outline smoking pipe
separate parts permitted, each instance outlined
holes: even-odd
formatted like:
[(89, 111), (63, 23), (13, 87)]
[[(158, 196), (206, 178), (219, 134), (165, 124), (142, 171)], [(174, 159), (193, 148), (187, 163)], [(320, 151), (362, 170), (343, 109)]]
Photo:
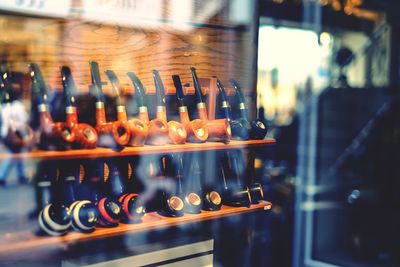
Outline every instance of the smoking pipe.
[[(158, 71), (156, 70), (152, 70), (154, 81), (156, 88), (156, 97), (157, 107), (156, 118), (163, 121), (167, 121), (167, 116), (165, 98), (165, 93), (164, 86)], [(168, 121), (168, 133), (170, 141), (175, 144), (181, 144), (185, 143), (187, 135), (186, 129), (184, 125), (176, 121)]]
[(175, 180), (169, 176), (166, 168), (167, 164), (166, 156), (154, 155), (156, 156), (147, 156), (143, 158), (145, 166), (144, 171), (142, 174), (147, 182), (145, 189), (141, 195), (146, 203), (146, 208), (151, 211), (156, 211), (161, 215), (169, 217), (178, 217), (184, 215), (185, 203), (176, 191), (176, 187)]
[(95, 175), (94, 160), (88, 160), (79, 160), (79, 178), (77, 194), (77, 201), (73, 202), (69, 207), (71, 214), (72, 226), (74, 230), (81, 232), (88, 233), (93, 231), (97, 223), (97, 214), (98, 214), (96, 205), (98, 201), (97, 195), (99, 194), (99, 190), (100, 179), (99, 175)]
[(78, 200), (71, 204), (69, 208), (71, 215), (72, 226), (74, 230), (85, 233), (89, 233), (93, 231), (97, 223), (97, 209), (95, 205), (91, 201), (87, 200)]
[(179, 111), (181, 123), (186, 127), (187, 137), (186, 141), (191, 142), (205, 142), (208, 137), (208, 133), (205, 121), (197, 119), (190, 121), (187, 107), (184, 101), (184, 94), (181, 81), (179, 75), (173, 75), (172, 77), (176, 90), (176, 94), (178, 102), (179, 107)]
[[(264, 139), (267, 133), (267, 126), (261, 121), (257, 119), (251, 122), (248, 121), (248, 113), (246, 105), (244, 96), (240, 86), (237, 81), (231, 79), (230, 82), (234, 88), (236, 93), (235, 96), (238, 103), (239, 111), (239, 115), (237, 119), (231, 122), (232, 132), (235, 137), (242, 140), (253, 139), (259, 140)], [(247, 136), (243, 130), (243, 126), (249, 130)]]
[(75, 201), (75, 188), (74, 186), (76, 177), (79, 176), (79, 169), (75, 161), (68, 161), (66, 162), (57, 162), (54, 164), (58, 165), (59, 175), (54, 187), (52, 203), (45, 206), (38, 216), (38, 220), (41, 230), (50, 235), (61, 235), (66, 233), (69, 229), (72, 223), (72, 219), (70, 209), (68, 208), (71, 203)]
[(115, 93), (116, 94), (117, 110), (118, 121), (123, 122), (128, 122), (129, 128), (131, 135), (131, 137), (128, 143), (129, 146), (143, 146), (145, 142), (148, 135), (148, 128), (147, 123), (139, 119), (134, 118), (127, 120), (126, 107), (122, 100), (121, 95), (121, 85), (118, 78), (115, 73), (111, 70), (107, 70), (105, 73), (111, 82)]
[[(200, 158), (200, 154), (197, 152), (186, 154), (185, 157), (184, 166), (186, 167), (184, 175), (186, 178), (186, 182), (193, 185), (190, 191), (198, 190), (202, 198), (202, 209), (209, 211), (216, 211), (221, 209), (222, 203), (222, 198), (218, 191), (214, 187), (214, 186), (202, 184), (203, 179), (206, 174), (204, 168), (201, 168), (201, 163), (206, 163)], [(207, 161), (206, 164), (214, 164)], [(215, 169), (211, 165), (211, 169)]]
[(224, 189), (223, 194), (223, 198), (224, 204), (234, 206), (243, 206), (250, 207), (252, 200), (251, 196), (250, 189), (247, 187), (242, 186), (241, 180), (243, 179), (243, 166), (243, 162), (240, 161), (238, 153), (227, 151), (223, 152), (222, 159), (221, 173), (223, 184)]
[[(115, 145), (120, 148), (121, 147), (127, 145), (130, 140), (131, 134), (128, 123), (126, 121), (122, 121), (106, 122), (105, 102), (105, 98), (101, 87), (105, 84), (101, 80), (98, 62), (92, 61), (88, 64), (90, 64), (91, 73), (92, 85), (91, 85), (95, 92), (96, 96), (96, 129), (99, 135), (99, 146), (109, 146), (113, 147)], [(106, 142), (102, 142), (102, 138), (107, 136), (111, 136), (115, 144), (107, 144)], [(117, 116), (121, 118), (121, 115)]]
[[(185, 203), (180, 194), (179, 190), (168, 190), (168, 186), (162, 186), (165, 187), (161, 192), (160, 199), (159, 197), (160, 204), (158, 212), (163, 215), (166, 216), (178, 217), (183, 215), (185, 211), (187, 211)], [(155, 178), (164, 180), (168, 177), (172, 178), (171, 181), (176, 182), (173, 177), (170, 176), (168, 172), (168, 156), (162, 156), (161, 161), (162, 175)], [(175, 184), (179, 187), (179, 182)]]
[[(224, 87), (221, 82), (217, 79), (217, 85), (219, 89), (221, 98), (221, 108), (226, 119), (232, 123), (231, 115), (231, 111), (229, 103), (227, 99)], [(257, 203), (261, 200), (263, 200), (263, 188), (261, 184), (259, 183), (253, 183), (249, 186), (249, 190), (251, 197), (251, 202), (253, 203)], [(227, 154), (232, 153), (230, 154), (235, 154), (236, 159), (234, 159), (240, 162), (237, 164), (242, 164), (242, 166), (245, 166), (245, 164), (242, 153), (239, 151), (232, 151), (226, 151)], [(248, 135), (248, 128), (242, 125), (240, 121), (237, 121), (236, 126), (236, 130), (240, 131), (243, 135)]]
[[(264, 192), (263, 187), (261, 183), (254, 182), (254, 179), (247, 179), (252, 181), (248, 183), (248, 187), (250, 194), (251, 198), (251, 202), (252, 204), (256, 204), (263, 200), (264, 200)], [(237, 174), (236, 174), (239, 178), (241, 175), (242, 177), (245, 172), (246, 171), (241, 168), (246, 165), (244, 158), (243, 152), (239, 150), (232, 150), (226, 153), (230, 153), (230, 157), (235, 159), (234, 160), (236, 165)], [(238, 184), (242, 184), (240, 182), (243, 179), (240, 179)]]
[(139, 109), (139, 119), (147, 123), (148, 125), (148, 135), (146, 143), (152, 145), (164, 145), (169, 142), (169, 138), (168, 133), (169, 133), (168, 126), (167, 122), (163, 120), (156, 118), (149, 121), (148, 110), (146, 98), (145, 90), (143, 85), (137, 76), (132, 72), (128, 72), (127, 75), (131, 80), (135, 88), (136, 100), (137, 98)]
[(75, 135), (76, 131), (72, 128), (67, 123), (63, 122), (54, 122), (48, 109), (48, 101), (47, 88), (43, 77), (39, 67), (34, 63), (29, 64), (30, 70), (30, 75), (32, 83), (32, 94), (34, 98), (36, 98), (38, 104), (37, 108), (39, 112), (40, 124), (40, 148), (48, 150), (52, 150), (56, 149), (63, 150), (71, 148), (72, 144), (75, 139)]
[(95, 203), (97, 207), (97, 215), (98, 219), (97, 222), (99, 226), (106, 227), (116, 227), (121, 219), (121, 209), (120, 204), (118, 200), (118, 196), (122, 193), (122, 186), (121, 186), (119, 173), (114, 173), (114, 168), (107, 162), (103, 160), (97, 160), (93, 170), (90, 170), (94, 176), (98, 176), (100, 179), (100, 183), (96, 186), (100, 195), (99, 200)]
[(195, 91), (196, 100), (197, 104), (196, 104), (200, 120), (206, 121), (206, 126), (208, 133), (208, 141), (221, 141), (227, 143), (231, 140), (231, 128), (229, 122), (225, 119), (208, 120), (207, 115), (206, 105), (203, 101), (201, 86), (194, 66), (190, 68), (192, 74)]
[(114, 199), (114, 201), (119, 203), (121, 211), (120, 216), (121, 220), (128, 223), (131, 222), (138, 222), (142, 217), (145, 213), (145, 208), (140, 199), (139, 194), (135, 193), (128, 193), (126, 190), (126, 184), (124, 181), (123, 176), (127, 175), (122, 168), (128, 168), (127, 162), (118, 160), (119, 161), (108, 161), (107, 164), (109, 173), (108, 178), (105, 185), (108, 192), (108, 197)]
[[(14, 121), (12, 118), (6, 118), (9, 120), (8, 123), (7, 135), (3, 139), (4, 144), (13, 152), (19, 152), (22, 148), (31, 149), (35, 142), (35, 135), (33, 130), (26, 123)], [(10, 75), (7, 66), (1, 66), (0, 73), (0, 89), (1, 97), (0, 106), (5, 105), (7, 109), (11, 109), (11, 102), (12, 86), (10, 80)]]
[(166, 171), (168, 174), (168, 176), (174, 177), (177, 183), (178, 188), (177, 190), (178, 194), (184, 202), (185, 206), (184, 207), (184, 212), (189, 213), (196, 214), (201, 212), (202, 206), (202, 199), (199, 194), (199, 193), (194, 190), (189, 185), (190, 179), (189, 175), (184, 175), (184, 167), (183, 158), (181, 154), (176, 153), (171, 155), (171, 156), (166, 158), (167, 162), (166, 163)]
[(51, 203), (44, 207), (42, 211), (40, 211), (38, 218), (38, 222), (41, 232), (53, 236), (58, 236), (67, 233), (71, 225), (71, 214), (69, 208), (64, 205), (60, 205)]
[(85, 123), (78, 123), (78, 118), (75, 100), (76, 88), (72, 75), (70, 68), (64, 65), (61, 69), (61, 75), (64, 92), (64, 96), (66, 100), (66, 125), (72, 129), (75, 133), (75, 139), (73, 143), (73, 148), (83, 148), (88, 149), (95, 148), (97, 143), (98, 137), (96, 130), (90, 125)]
[(216, 83), (218, 88), (220, 92), (221, 106), (224, 116), (227, 119), (231, 126), (233, 136), (238, 138), (242, 140), (247, 140), (249, 137), (250, 125), (247, 120), (240, 119), (236, 120), (232, 119), (231, 107), (228, 101), (225, 89), (224, 87), (218, 78)]

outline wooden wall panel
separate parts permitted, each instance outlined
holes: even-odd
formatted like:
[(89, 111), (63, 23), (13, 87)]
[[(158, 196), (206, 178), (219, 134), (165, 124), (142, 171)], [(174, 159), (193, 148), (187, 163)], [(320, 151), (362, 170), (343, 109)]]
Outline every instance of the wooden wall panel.
[(132, 87), (125, 74), (128, 71), (135, 71), (150, 92), (154, 91), (151, 70), (155, 69), (159, 70), (164, 80), (168, 92), (174, 92), (170, 75), (175, 74), (180, 74), (184, 83), (191, 83), (189, 67), (196, 66), (200, 77), (218, 76), (226, 83), (229, 78), (235, 78), (241, 81), (245, 87), (249, 84), (252, 60), (250, 53), (255, 48), (250, 47), (252, 34), (246, 30), (220, 26), (211, 26), (194, 27), (189, 31), (179, 31), (168, 25), (162, 23), (155, 29), (131, 28), (108, 25), (102, 25), (84, 22), (79, 19), (72, 19), (64, 21), (49, 19), (0, 16), (3, 22), (0, 26), (1, 33), (0, 44), (1, 58), (8, 61), (13, 71), (27, 72), (27, 63), (35, 62), (40, 65), (50, 88), (61, 88), (59, 69), (62, 64), (70, 65), (80, 90), (86, 92), (90, 83), (89, 61), (94, 60), (98, 61), (102, 70), (109, 69), (115, 70), (119, 76), (123, 85), (128, 88)]
[[(90, 77), (89, 60), (95, 60), (99, 62), (101, 70), (112, 69), (117, 73), (125, 89), (132, 92), (133, 88), (126, 74), (127, 71), (134, 71), (141, 79), (149, 93), (154, 93), (153, 79), (151, 73), (152, 68), (159, 70), (169, 95), (175, 92), (171, 78), (171, 74), (180, 74), (183, 82), (192, 85), (192, 81), (189, 68), (193, 66), (197, 68), (199, 77), (208, 78), (217, 75), (227, 87), (230, 77), (239, 80), (248, 95), (253, 95), (255, 88), (251, 88), (254, 77), (254, 54), (257, 48), (253, 44), (254, 36), (251, 25), (234, 25), (229, 22), (228, 7), (228, 1), (222, 0), (211, 0), (220, 2), (221, 9), (218, 13), (204, 21), (200, 21), (195, 18), (191, 21), (183, 21), (184, 27), (172, 23), (168, 18), (173, 11), (166, 9), (164, 13), (165, 18), (156, 21), (152, 26), (142, 27), (138, 25), (130, 27), (84, 21), (78, 13), (67, 19), (56, 19), (9, 15), (0, 15), (0, 60), (7, 60), (12, 70), (27, 73), (27, 65), (31, 62), (37, 63), (41, 68), (50, 89), (61, 89), (61, 81), (59, 71), (60, 67), (65, 64), (71, 67), (79, 90), (83, 93), (88, 93), (88, 86), (91, 82)], [(27, 81), (24, 97), (28, 101), (30, 92), (29, 83)], [(200, 12), (205, 2), (196, 1), (196, 12)], [(79, 11), (80, 1), (75, 0), (75, 7)], [(108, 83), (104, 91), (109, 92), (111, 88)], [(249, 104), (253, 103), (253, 99), (249, 97)], [(107, 81), (106, 76), (102, 75), (103, 80)]]
[(249, 77), (249, 67), (251, 63), (244, 53), (240, 52), (241, 43), (250, 37), (250, 33), (247, 32), (205, 27), (195, 28), (189, 32), (177, 31), (167, 25), (161, 25), (156, 30), (120, 28), (115, 26), (88, 24), (77, 21), (67, 23), (64, 32), (65, 45), (63, 58), (74, 70), (75, 76), (79, 84), (83, 86), (89, 84), (89, 60), (97, 60), (102, 69), (112, 69), (116, 71), (125, 86), (130, 87), (130, 83), (125, 74), (128, 70), (135, 71), (149, 91), (154, 91), (151, 73), (152, 68), (160, 71), (169, 92), (174, 92), (170, 77), (173, 73), (182, 75), (183, 82), (191, 82), (189, 67), (194, 65), (198, 70), (199, 77), (209, 77), (217, 75), (226, 81), (231, 77), (235, 77), (247, 84)]

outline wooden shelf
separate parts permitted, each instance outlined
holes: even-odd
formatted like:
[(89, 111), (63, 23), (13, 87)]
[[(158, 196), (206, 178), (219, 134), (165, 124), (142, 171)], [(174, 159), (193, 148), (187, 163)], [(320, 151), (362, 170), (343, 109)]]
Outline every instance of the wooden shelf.
[(45, 160), (73, 159), (90, 158), (113, 157), (152, 154), (172, 153), (216, 150), (237, 149), (270, 145), (276, 143), (275, 139), (269, 138), (268, 139), (260, 140), (238, 141), (233, 140), (228, 144), (216, 142), (208, 142), (199, 144), (197, 143), (188, 143), (180, 145), (149, 146), (148, 145), (141, 147), (126, 147), (121, 151), (117, 151), (107, 148), (84, 149), (64, 151), (44, 151), (38, 150), (30, 152), (10, 154), (11, 153), (0, 153), (0, 160), (10, 158), (15, 160), (22, 159)]
[(117, 227), (113, 228), (97, 228), (94, 232), (87, 234), (72, 232), (60, 237), (40, 237), (35, 235), (30, 231), (24, 231), (13, 233), (7, 233), (2, 236), (0, 240), (0, 254), (24, 252), (34, 249), (39, 249), (49, 247), (65, 247), (71, 244), (84, 241), (121, 235), (126, 234), (131, 234), (180, 225), (217, 219), (240, 214), (271, 209), (272, 205), (270, 202), (265, 201), (253, 205), (249, 208), (245, 207), (236, 207), (222, 206), (221, 210), (217, 211), (203, 211), (199, 214), (185, 214), (184, 216), (174, 218), (168, 217), (164, 217), (154, 212), (145, 214), (141, 223), (133, 224), (121, 224)]

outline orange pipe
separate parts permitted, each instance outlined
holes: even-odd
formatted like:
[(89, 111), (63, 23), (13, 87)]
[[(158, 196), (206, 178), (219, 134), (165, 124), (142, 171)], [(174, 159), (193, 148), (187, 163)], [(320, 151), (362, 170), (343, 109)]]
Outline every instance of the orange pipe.
[(225, 143), (229, 143), (232, 136), (231, 129), (230, 125), (227, 119), (208, 120), (207, 116), (207, 112), (205, 103), (202, 102), (197, 104), (197, 108), (200, 120), (204, 121), (206, 124), (206, 128), (208, 132), (208, 139), (206, 140), (213, 141), (221, 141)]
[(41, 136), (40, 134), (41, 143), (46, 145), (53, 145), (60, 149), (69, 149), (75, 139), (76, 131), (72, 128), (65, 122), (58, 122), (54, 123), (50, 114), (47, 108), (47, 104), (40, 104), (38, 107), (40, 120)]
[(212, 120), (208, 120), (207, 113), (206, 105), (202, 99), (202, 94), (200, 82), (197, 76), (195, 68), (191, 66), (191, 71), (193, 79), (193, 84), (195, 89), (195, 93), (197, 104), (197, 108), (200, 120), (206, 121), (206, 126), (208, 133), (208, 140), (213, 141), (222, 141), (229, 144), (231, 137), (231, 130), (229, 122), (225, 119)]
[(74, 147), (88, 149), (95, 148), (97, 143), (98, 137), (96, 130), (90, 125), (85, 123), (78, 123), (78, 118), (76, 108), (77, 107), (69, 106), (66, 109), (66, 123), (70, 128), (75, 130), (75, 139), (73, 145)]
[(168, 129), (168, 134), (170, 141), (171, 142), (175, 144), (184, 144), (187, 136), (186, 130), (184, 125), (176, 121), (171, 121), (167, 122), (167, 118), (166, 109), (164, 106), (157, 106), (156, 119), (167, 123)]
[(147, 144), (154, 145), (164, 145), (169, 143), (168, 126), (167, 122), (165, 120), (161, 120), (157, 118), (153, 119), (154, 120), (149, 121), (148, 110), (147, 112), (147, 107), (140, 107), (139, 110), (139, 118), (143, 120), (148, 122), (148, 136), (146, 142)]
[(123, 146), (127, 145), (129, 141), (131, 136), (128, 123), (125, 121), (120, 121), (120, 120), (113, 122), (107, 122), (105, 112), (104, 103), (99, 100), (96, 104), (96, 129), (99, 135), (112, 135), (114, 139), (118, 145)]
[[(130, 139), (127, 145), (132, 146), (142, 146), (144, 145), (149, 132), (148, 126), (147, 123), (139, 119), (133, 118), (129, 120), (127, 119), (126, 108), (126, 107), (122, 105), (118, 105), (120, 106), (117, 106), (117, 118), (119, 122), (125, 122), (128, 124), (130, 133)], [(114, 132), (117, 129), (113, 129)]]
[(200, 119), (196, 119), (192, 121), (191, 122), (189, 116), (186, 105), (185, 106), (179, 107), (179, 111), (181, 123), (185, 126), (187, 134), (187, 136), (186, 141), (191, 142), (205, 142), (208, 138), (208, 131), (206, 126), (206, 122)]

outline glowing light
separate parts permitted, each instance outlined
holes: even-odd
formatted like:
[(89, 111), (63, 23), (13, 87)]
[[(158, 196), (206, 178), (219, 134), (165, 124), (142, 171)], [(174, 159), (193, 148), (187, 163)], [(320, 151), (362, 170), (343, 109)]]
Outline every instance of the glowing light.
[(322, 32), (320, 35), (320, 41), (321, 45), (327, 46), (328, 45), (331, 43), (332, 39), (330, 34), (326, 32)]
[(342, 6), (339, 0), (334, 0), (331, 5), (332, 5), (332, 8), (336, 11), (340, 11), (342, 7)]

